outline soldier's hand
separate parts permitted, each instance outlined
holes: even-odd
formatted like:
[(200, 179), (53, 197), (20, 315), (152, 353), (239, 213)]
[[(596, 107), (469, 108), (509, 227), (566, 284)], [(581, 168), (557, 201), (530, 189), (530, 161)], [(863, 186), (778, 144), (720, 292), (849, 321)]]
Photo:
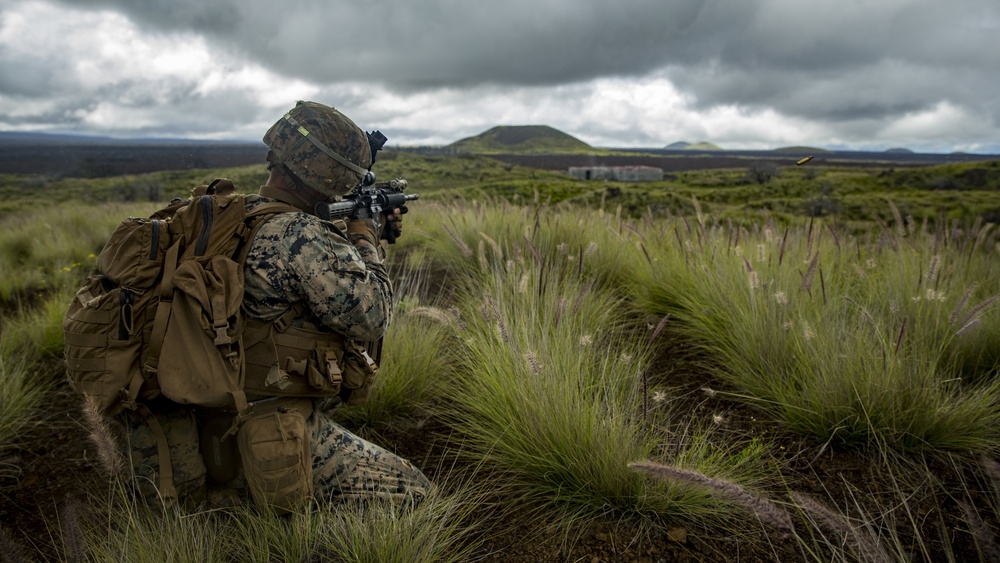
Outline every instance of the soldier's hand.
[(401, 207), (396, 208), (389, 212), (383, 213), (382, 220), (382, 229), (381, 238), (392, 244), (398, 237), (402, 235), (402, 223), (403, 219), (402, 215), (409, 211), (405, 205)]
[(354, 219), (347, 222), (347, 234), (352, 243), (356, 244), (359, 238), (363, 238), (367, 240), (374, 246), (378, 246), (379, 235), (377, 226), (372, 219)]

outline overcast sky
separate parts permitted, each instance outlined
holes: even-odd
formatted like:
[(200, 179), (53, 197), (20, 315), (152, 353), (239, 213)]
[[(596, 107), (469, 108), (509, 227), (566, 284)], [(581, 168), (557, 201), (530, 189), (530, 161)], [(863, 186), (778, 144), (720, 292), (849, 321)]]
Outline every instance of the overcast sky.
[(333, 104), (367, 130), (381, 129), (392, 145), (446, 144), (498, 125), (547, 124), (600, 147), (661, 147), (677, 141), (709, 141), (730, 149), (763, 149), (794, 145), (871, 150), (904, 147), (923, 152), (1000, 153), (1000, 0), (186, 0), (0, 0), (0, 131), (34, 131), (106, 135), (255, 140), (299, 98)]

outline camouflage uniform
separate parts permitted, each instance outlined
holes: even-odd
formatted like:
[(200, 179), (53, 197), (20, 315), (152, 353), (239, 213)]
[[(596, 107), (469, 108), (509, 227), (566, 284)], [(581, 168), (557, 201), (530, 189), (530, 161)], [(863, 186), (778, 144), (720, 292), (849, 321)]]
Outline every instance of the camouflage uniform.
[[(334, 224), (305, 213), (285, 213), (275, 216), (262, 225), (249, 250), (244, 266), (245, 278), (244, 307), (249, 318), (267, 321), (275, 320), (301, 300), (310, 310), (309, 319), (297, 319), (298, 323), (307, 320), (355, 340), (374, 340), (384, 333), (391, 315), (392, 288), (378, 248), (362, 237), (352, 244)], [(421, 501), (434, 485), (408, 461), (345, 430), (317, 408), (307, 422), (312, 440), (314, 498), (333, 501), (379, 498), (394, 501)], [(193, 409), (160, 399), (149, 405), (167, 436), (178, 496), (199, 498), (206, 481), (206, 468), (198, 452), (198, 434)], [(127, 429), (128, 449), (138, 490), (145, 496), (155, 495), (159, 460), (153, 429), (139, 416), (126, 412), (123, 420)], [(249, 199), (249, 208), (272, 200), (260, 197)], [(242, 486), (241, 478), (231, 485)]]
[[(306, 322), (351, 340), (374, 341), (384, 333), (392, 313), (392, 289), (377, 242), (359, 234), (347, 235), (333, 224), (301, 211), (278, 214), (264, 223), (251, 244), (244, 264), (245, 286), (243, 305), (248, 320), (273, 322), (297, 305), (308, 312), (291, 324), (301, 326)], [(277, 195), (291, 197), (299, 208), (310, 209), (313, 200), (343, 194), (363, 180), (375, 159), (371, 137), (335, 109), (312, 102), (301, 102), (266, 132), (263, 141), (269, 147), (268, 160), (272, 166), (282, 165), (294, 176), (297, 188)], [(420, 501), (434, 487), (421, 472), (405, 460), (354, 435), (332, 421), (328, 415), (315, 408), (307, 423), (311, 436), (314, 497), (321, 500), (377, 499)], [(205, 488), (206, 474), (218, 467), (236, 467), (238, 463), (212, 463), (208, 469), (199, 454), (196, 418), (194, 410), (165, 400), (149, 405), (169, 442), (174, 481), (179, 497), (191, 496)], [(125, 414), (130, 454), (138, 488), (145, 495), (155, 493), (158, 454), (153, 430), (136, 415)], [(248, 197), (248, 209), (273, 200), (263, 197)], [(263, 186), (260, 193), (273, 196), (272, 186)], [(237, 478), (229, 484), (237, 487), (244, 479)]]
[[(156, 414), (156, 420), (165, 433), (169, 446), (173, 479), (179, 498), (199, 497), (205, 487), (206, 469), (199, 451), (198, 433), (194, 411), (187, 407), (180, 407), (176, 404), (162, 405), (162, 401), (155, 401), (150, 405)], [(150, 497), (157, 495), (159, 459), (156, 437), (151, 427), (138, 415), (124, 410), (121, 420), (127, 429), (126, 436), (127, 444), (126, 457), (131, 461), (133, 481), (141, 496)]]
[[(351, 339), (374, 340), (383, 334), (391, 316), (392, 288), (378, 248), (360, 237), (353, 244), (333, 224), (304, 213), (285, 213), (269, 219), (260, 229), (251, 246), (244, 266), (245, 278), (244, 306), (248, 317), (266, 321), (275, 320), (299, 301), (307, 304), (314, 322)], [(314, 496), (319, 499), (340, 500), (371, 498), (420, 501), (433, 487), (425, 476), (407, 461), (352, 434), (334, 422), (323, 412), (316, 410), (308, 421), (312, 436)], [(259, 197), (251, 206), (271, 200)]]

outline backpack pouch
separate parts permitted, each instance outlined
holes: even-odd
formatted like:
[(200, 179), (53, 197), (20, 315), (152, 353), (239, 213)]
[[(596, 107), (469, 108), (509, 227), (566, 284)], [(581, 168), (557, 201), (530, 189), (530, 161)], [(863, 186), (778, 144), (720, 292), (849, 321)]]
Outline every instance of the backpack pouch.
[(172, 302), (159, 304), (171, 308), (157, 369), (157, 375), (162, 393), (175, 402), (212, 407), (224, 407), (232, 405), (232, 394), (242, 389), (242, 341), (237, 337), (242, 333), (243, 323), (240, 308), (243, 291), (242, 271), (237, 263), (224, 256), (214, 256), (206, 265), (197, 260), (182, 261), (172, 279), (175, 288)]
[(63, 319), (64, 349), (68, 377), (71, 385), (78, 392), (96, 397), (103, 412), (113, 415), (122, 410), (122, 390), (127, 388), (134, 377), (140, 377), (140, 359), (145, 320), (141, 313), (152, 298), (151, 292), (141, 292), (122, 287), (106, 288), (108, 281), (100, 276), (91, 276), (73, 299)]
[(377, 368), (375, 363), (363, 347), (353, 341), (346, 341), (341, 363), (342, 375), (342, 387), (340, 395), (346, 405), (352, 406), (362, 404), (368, 401), (371, 388), (376, 376)]
[(171, 240), (167, 221), (156, 219), (131, 218), (121, 223), (112, 234), (97, 258), (97, 269), (114, 282), (123, 286), (145, 289), (153, 287), (157, 281), (163, 266), (163, 258)]

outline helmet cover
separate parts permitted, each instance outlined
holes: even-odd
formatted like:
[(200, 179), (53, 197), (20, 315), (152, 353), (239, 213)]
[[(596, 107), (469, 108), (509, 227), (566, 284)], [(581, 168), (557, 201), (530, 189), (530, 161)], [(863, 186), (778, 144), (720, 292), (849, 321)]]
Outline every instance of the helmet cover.
[(350, 119), (335, 109), (319, 103), (299, 101), (296, 106), (275, 123), (264, 135), (263, 141), (274, 154), (270, 162), (282, 164), (307, 186), (327, 196), (340, 196), (347, 193), (361, 182), (373, 162), (367, 134)]

